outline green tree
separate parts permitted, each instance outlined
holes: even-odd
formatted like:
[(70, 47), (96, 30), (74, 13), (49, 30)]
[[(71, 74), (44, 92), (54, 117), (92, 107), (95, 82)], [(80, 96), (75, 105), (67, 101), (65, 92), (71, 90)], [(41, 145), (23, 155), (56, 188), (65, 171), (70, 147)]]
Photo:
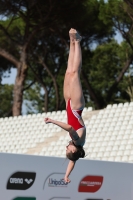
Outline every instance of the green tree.
[(3, 77), (4, 78), (6, 72), (8, 71), (10, 73), (12, 67), (12, 63), (11, 63), (7, 60), (2, 57), (0, 57), (0, 85)]
[[(67, 24), (73, 23), (73, 19), (70, 21), (66, 21), (65, 27), (64, 25), (58, 31), (54, 26), (52, 29), (54, 33), (45, 32), (45, 38), (43, 33), (39, 39), (37, 34), (36, 36), (36, 40), (30, 44), (31, 49), (35, 49), (34, 50), (31, 56), (28, 56), (28, 60), (30, 63), (30, 68), (34, 75), (41, 86), (40, 91), (43, 87), (44, 91), (45, 111), (52, 110), (65, 109), (65, 107), (62, 90), (63, 84), (64, 75), (67, 63), (68, 49), (69, 40)], [(79, 31), (83, 35), (82, 48), (87, 48), (91, 49), (93, 42), (101, 43), (101, 42), (105, 41), (112, 36), (113, 32), (111, 28), (103, 23), (99, 18), (99, 11), (100, 5), (98, 1), (90, 1), (85, 4), (87, 11), (85, 16), (82, 14), (80, 21), (76, 22)], [(29, 80), (28, 77), (26, 81), (27, 86), (31, 84), (33, 77), (32, 75)], [(28, 89), (25, 93), (28, 95)], [(81, 22), (83, 16), (85, 17)], [(29, 95), (29, 99), (31, 99), (30, 97)], [(37, 98), (36, 101), (37, 103)]]
[(4, 85), (0, 85), (0, 99), (1, 97), (0, 104), (0, 117), (4, 117), (12, 115), (12, 106), (13, 100), (12, 102), (13, 96), (13, 91), (12, 93), (13, 89), (13, 85), (10, 85), (6, 84)]
[[(14, 87), (13, 104), (13, 115), (20, 115), (23, 100), (23, 96), (24, 86), (27, 75), (28, 67), (29, 67), (27, 63), (28, 55), (36, 51), (37, 47), (40, 42), (40, 37), (46, 37), (51, 35), (56, 36), (56, 39), (61, 38), (62, 42), (65, 42), (66, 38), (66, 33), (68, 32), (69, 28), (73, 26), (78, 29), (83, 31), (84, 35), (84, 39), (85, 38), (96, 35), (93, 38), (104, 36), (101, 33), (102, 28), (100, 29), (95, 26), (91, 18), (93, 11), (95, 12), (94, 16), (95, 23), (97, 19), (97, 25), (99, 21), (97, 18), (98, 14), (99, 10), (99, 2), (95, 0), (89, 2), (85, 0), (81, 2), (82, 1), (77, 2), (76, 0), (72, 2), (67, 0), (63, 1), (56, 1), (58, 0), (51, 1), (45, 0), (45, 5), (43, 0), (36, 1), (32, 1), (24, 0), (19, 2), (14, 0), (15, 1), (10, 1), (6, 0), (1, 2), (0, 14), (4, 17), (0, 23), (0, 36), (1, 40), (0, 51), (0, 55), (12, 63), (13, 66), (17, 68), (17, 74)], [(30, 44), (34, 41), (35, 37), (37, 40), (37, 46), (35, 49), (31, 48)], [(97, 35), (96, 30), (100, 31)], [(88, 13), (89, 8), (90, 11), (88, 16)], [(87, 22), (89, 18), (89, 23)], [(44, 45), (48, 45), (47, 43)], [(91, 6), (90, 8), (87, 7)]]
[(120, 0), (109, 0), (106, 4), (102, 5), (101, 4), (101, 9), (100, 18), (103, 19), (104, 23), (111, 24), (112, 24), (113, 27), (115, 31), (119, 31), (121, 34), (124, 40), (128, 44), (128, 48), (126, 52), (127, 58), (125, 64), (122, 69), (119, 75), (115, 80), (110, 90), (110, 94), (113, 93), (113, 92), (115, 88), (123, 78), (124, 74), (128, 69), (132, 63), (133, 61), (133, 38), (132, 40), (133, 34), (133, 20), (132, 15), (133, 7), (131, 7), (131, 1), (125, 0), (126, 1)]

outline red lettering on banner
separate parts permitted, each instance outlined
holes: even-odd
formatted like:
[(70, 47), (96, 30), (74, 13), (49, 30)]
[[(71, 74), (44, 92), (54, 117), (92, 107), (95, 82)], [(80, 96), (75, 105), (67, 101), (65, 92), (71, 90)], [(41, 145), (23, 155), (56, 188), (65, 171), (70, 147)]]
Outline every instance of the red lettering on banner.
[(81, 180), (79, 185), (78, 192), (85, 192), (94, 193), (98, 191), (101, 187), (103, 182), (103, 176), (87, 176), (85, 177)]

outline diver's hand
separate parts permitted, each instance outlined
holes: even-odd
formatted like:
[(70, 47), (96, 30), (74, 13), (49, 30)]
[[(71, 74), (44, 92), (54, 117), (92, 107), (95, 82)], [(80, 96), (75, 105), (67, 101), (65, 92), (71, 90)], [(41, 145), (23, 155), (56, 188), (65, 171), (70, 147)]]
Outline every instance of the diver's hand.
[(46, 124), (48, 123), (52, 123), (52, 119), (48, 118), (45, 118), (44, 120)]
[(70, 183), (71, 181), (66, 175), (63, 180), (66, 182), (64, 183)]

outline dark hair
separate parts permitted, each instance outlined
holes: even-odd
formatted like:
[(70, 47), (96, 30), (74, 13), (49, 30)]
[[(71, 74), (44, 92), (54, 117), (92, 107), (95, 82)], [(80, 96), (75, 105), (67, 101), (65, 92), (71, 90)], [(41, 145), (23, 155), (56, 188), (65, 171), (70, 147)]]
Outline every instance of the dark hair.
[(71, 152), (66, 154), (66, 155), (69, 160), (76, 161), (80, 158), (84, 158), (85, 156), (85, 152), (82, 146), (77, 146), (73, 145), (77, 148), (77, 151), (73, 153)]

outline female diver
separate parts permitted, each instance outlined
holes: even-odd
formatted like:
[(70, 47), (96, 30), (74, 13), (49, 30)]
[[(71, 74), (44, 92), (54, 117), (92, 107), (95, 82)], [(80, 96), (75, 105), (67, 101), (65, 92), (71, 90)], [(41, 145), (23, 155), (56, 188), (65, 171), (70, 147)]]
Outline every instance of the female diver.
[(76, 162), (79, 158), (83, 158), (85, 156), (85, 152), (83, 148), (83, 146), (85, 142), (86, 133), (86, 129), (83, 120), (81, 116), (85, 103), (81, 84), (80, 79), (80, 74), (82, 63), (82, 56), (80, 44), (81, 39), (82, 39), (78, 32), (74, 29), (70, 29), (69, 33), (70, 41), (70, 49), (69, 53), (67, 69), (65, 74), (64, 85), (64, 96), (66, 104), (66, 108), (68, 121), (68, 124), (48, 118), (45, 118), (45, 123), (52, 123), (60, 127), (68, 132), (72, 140), (70, 141), (68, 146), (66, 146), (66, 155), (69, 160), (68, 166), (65, 174), (64, 181), (69, 183), (70, 181), (69, 176), (74, 167)]

